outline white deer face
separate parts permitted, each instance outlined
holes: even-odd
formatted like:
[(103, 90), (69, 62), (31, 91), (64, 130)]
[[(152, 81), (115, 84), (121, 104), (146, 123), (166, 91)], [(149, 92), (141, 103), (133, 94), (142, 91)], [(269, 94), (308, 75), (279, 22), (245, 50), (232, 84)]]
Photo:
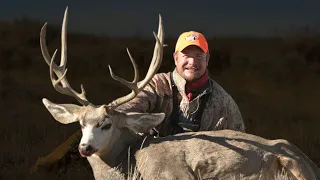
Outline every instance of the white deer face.
[(112, 114), (107, 113), (106, 106), (103, 105), (99, 106), (87, 105), (89, 106), (80, 106), (72, 104), (57, 104), (53, 103), (46, 99), (42, 99), (45, 106), (56, 120), (63, 124), (67, 124), (79, 121), (81, 126), (83, 135), (80, 142), (79, 147), (79, 152), (83, 157), (90, 156), (94, 154), (100, 155), (109, 152), (120, 137), (124, 127), (134, 132), (146, 133), (151, 129), (156, 126), (164, 119), (165, 115), (164, 113), (122, 113), (117, 111), (113, 111)]
[(92, 108), (85, 113), (83, 117), (80, 118), (80, 123), (83, 135), (80, 142), (79, 147), (79, 152), (83, 157), (90, 156), (94, 153), (98, 155), (107, 151), (109, 151), (115, 142), (119, 138), (121, 133), (121, 129), (116, 127), (116, 120), (107, 114), (104, 107), (100, 106), (99, 108)]

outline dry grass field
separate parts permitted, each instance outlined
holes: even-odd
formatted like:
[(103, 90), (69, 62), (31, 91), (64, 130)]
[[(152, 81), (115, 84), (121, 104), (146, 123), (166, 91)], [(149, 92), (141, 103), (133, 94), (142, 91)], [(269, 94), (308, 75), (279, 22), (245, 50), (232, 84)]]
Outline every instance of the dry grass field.
[[(209, 43), (211, 54), (211, 60), (209, 64), (209, 70), (211, 77), (223, 86), (234, 98), (238, 104), (243, 116), (248, 132), (272, 139), (277, 138), (284, 138), (298, 146), (315, 162), (320, 165), (320, 50), (320, 36), (295, 36), (283, 38), (209, 38)], [(0, 22), (0, 121), (2, 144), (0, 151), (0, 179), (36, 179), (37, 175), (28, 176), (28, 172), (30, 168), (36, 161), (38, 157), (49, 154), (54, 148), (65, 140), (80, 127), (77, 123), (70, 125), (62, 125), (55, 121), (40, 101), (44, 96), (55, 102), (62, 103), (77, 103), (74, 99), (61, 95), (53, 89), (49, 76), (49, 69), (42, 57), (39, 45), (39, 37), (40, 29), (43, 23), (32, 22), (26, 20), (11, 22)], [(113, 99), (129, 92), (125, 87), (111, 79), (108, 68), (108, 63), (118, 75), (130, 80), (133, 78), (133, 70), (125, 48), (129, 48), (140, 69), (141, 77), (145, 74), (151, 60), (154, 42), (151, 31), (149, 40), (136, 37), (130, 38), (116, 38), (70, 33), (68, 35), (68, 80), (76, 90), (80, 90), (80, 84), (84, 84), (89, 100), (96, 104), (108, 103)], [(71, 179), (82, 178), (91, 179), (92, 175), (85, 159), (80, 159), (76, 151), (61, 162), (62, 166), (52, 168), (51, 174), (47, 175), (46, 179)], [(166, 46), (163, 62), (159, 72), (165, 72), (173, 70), (174, 66), (172, 55), (176, 39), (165, 39)], [(49, 25), (47, 29), (47, 40), (49, 49), (51, 53), (58, 47), (60, 51), (60, 27), (54, 27)]]

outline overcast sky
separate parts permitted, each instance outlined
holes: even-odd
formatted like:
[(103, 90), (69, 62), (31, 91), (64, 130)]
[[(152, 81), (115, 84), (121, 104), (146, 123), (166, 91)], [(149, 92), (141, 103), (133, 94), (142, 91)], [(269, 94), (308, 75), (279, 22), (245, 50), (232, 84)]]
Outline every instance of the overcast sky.
[(274, 32), (275, 28), (289, 30), (291, 26), (295, 27), (309, 25), (320, 27), (320, 1), (312, 0), (307, 1), (297, 0), (270, 0), (266, 1), (252, 0), (247, 0), (243, 1), (237, 0), (206, 0), (202, 1), (198, 0), (164, 0), (160, 1), (152, 0), (142, 0), (138, 1), (128, 0), (106, 1), (108, 0), (53, 0), (49, 1), (39, 0), (3, 0), (0, 4), (0, 20), (11, 20), (15, 18), (26, 17), (46, 21), (50, 24), (57, 24), (61, 25), (63, 15), (66, 5), (69, 9), (68, 30), (73, 31), (111, 35), (124, 36), (136, 34), (152, 37), (152, 31), (156, 31), (158, 23), (158, 14), (162, 14), (166, 36), (176, 36), (183, 31), (192, 30), (202, 31), (206, 36), (225, 35), (266, 35)]

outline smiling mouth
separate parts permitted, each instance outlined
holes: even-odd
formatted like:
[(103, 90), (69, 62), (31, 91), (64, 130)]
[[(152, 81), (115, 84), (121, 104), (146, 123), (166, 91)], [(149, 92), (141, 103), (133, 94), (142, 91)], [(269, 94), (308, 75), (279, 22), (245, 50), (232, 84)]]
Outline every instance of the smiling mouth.
[(189, 68), (185, 68), (185, 70), (191, 70), (195, 71), (199, 69), (198, 68), (192, 67), (187, 67)]

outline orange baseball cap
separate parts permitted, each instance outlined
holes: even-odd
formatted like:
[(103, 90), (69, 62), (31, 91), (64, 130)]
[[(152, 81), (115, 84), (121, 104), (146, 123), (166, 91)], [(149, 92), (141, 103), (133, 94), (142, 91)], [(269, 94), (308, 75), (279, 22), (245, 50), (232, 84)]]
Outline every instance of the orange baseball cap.
[(185, 48), (190, 45), (195, 45), (199, 47), (206, 53), (207, 53), (209, 49), (208, 48), (208, 44), (203, 34), (200, 33), (195, 31), (187, 31), (189, 32), (185, 32), (180, 35), (177, 41), (175, 49), (175, 52), (180, 51), (181, 51)]

